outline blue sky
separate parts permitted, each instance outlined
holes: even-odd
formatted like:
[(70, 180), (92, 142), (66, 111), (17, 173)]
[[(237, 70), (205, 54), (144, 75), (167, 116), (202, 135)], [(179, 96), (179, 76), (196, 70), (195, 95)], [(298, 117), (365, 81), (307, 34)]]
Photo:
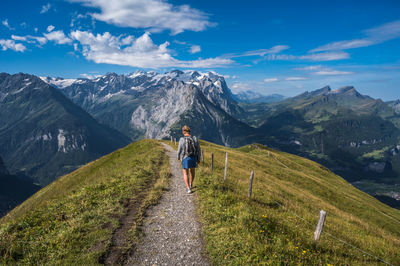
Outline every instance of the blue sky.
[(349, 85), (355, 86), (361, 93), (386, 100), (400, 99), (400, 1), (246, 1), (132, 0), (79, 0), (29, 1), (3, 0), (0, 12), (0, 71), (11, 73), (24, 72), (42, 76), (79, 77), (93, 77), (109, 72), (128, 73), (141, 69), (163, 72), (175, 69), (194, 69), (202, 71), (213, 70), (225, 76), (232, 91), (251, 90), (267, 95), (274, 93), (290, 96), (329, 85), (333, 88)]

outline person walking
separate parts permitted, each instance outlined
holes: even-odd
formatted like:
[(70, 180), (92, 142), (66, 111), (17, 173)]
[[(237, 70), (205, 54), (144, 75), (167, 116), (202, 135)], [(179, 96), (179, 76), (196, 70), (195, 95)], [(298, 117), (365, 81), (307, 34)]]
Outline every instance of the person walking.
[(178, 160), (182, 161), (183, 175), (188, 194), (192, 193), (192, 187), (195, 176), (195, 169), (200, 162), (200, 157), (201, 151), (200, 146), (196, 137), (190, 134), (190, 128), (186, 125), (182, 128), (182, 132), (184, 136), (180, 138), (178, 147), (177, 156)]

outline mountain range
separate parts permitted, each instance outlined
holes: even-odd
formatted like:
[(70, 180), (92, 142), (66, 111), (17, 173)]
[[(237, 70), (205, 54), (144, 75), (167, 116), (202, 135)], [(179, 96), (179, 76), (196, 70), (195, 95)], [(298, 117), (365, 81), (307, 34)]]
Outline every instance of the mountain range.
[(4, 73), (0, 75), (0, 107), (2, 111), (0, 129), (1, 156), (12, 174), (29, 176), (42, 185), (46, 185), (57, 177), (74, 169), (79, 165), (125, 145), (129, 142), (144, 138), (158, 138), (180, 137), (182, 126), (187, 123), (198, 137), (218, 144), (235, 147), (256, 142), (318, 161), (368, 193), (382, 197), (399, 198), (400, 162), (399, 149), (400, 126), (399, 101), (385, 102), (359, 93), (355, 88), (350, 86), (332, 90), (329, 86), (289, 98), (276, 95), (268, 97), (250, 93), (233, 94), (226, 84), (224, 77), (214, 72), (203, 73), (196, 71), (185, 71), (175, 70), (162, 74), (152, 71), (139, 71), (125, 75), (111, 73), (92, 79), (70, 79), (47, 77), (37, 77), (25, 74), (8, 75)]
[(218, 143), (228, 145), (239, 145), (245, 142), (242, 133), (252, 131), (248, 125), (234, 118), (244, 112), (235, 100), (223, 77), (213, 72), (203, 73), (195, 71), (184, 71), (175, 70), (164, 74), (153, 72), (138, 71), (129, 75), (119, 75), (112, 73), (91, 80), (87, 79), (80, 79), (42, 78), (47, 83), (56, 87), (75, 103), (84, 109), (100, 122), (116, 129), (135, 140), (142, 138), (166, 138), (172, 135), (177, 138), (180, 134), (181, 125), (186, 122), (191, 124), (200, 137)]

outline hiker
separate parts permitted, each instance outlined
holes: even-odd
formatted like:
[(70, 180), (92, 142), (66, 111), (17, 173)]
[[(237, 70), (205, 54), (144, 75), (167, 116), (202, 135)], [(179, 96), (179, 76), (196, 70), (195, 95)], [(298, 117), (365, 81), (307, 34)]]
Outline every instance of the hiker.
[(195, 136), (191, 136), (189, 127), (185, 125), (182, 129), (182, 132), (184, 136), (180, 138), (178, 147), (177, 156), (178, 160), (182, 160), (183, 175), (188, 194), (192, 193), (192, 187), (195, 176), (195, 169), (200, 161), (200, 156), (201, 152), (199, 144)]

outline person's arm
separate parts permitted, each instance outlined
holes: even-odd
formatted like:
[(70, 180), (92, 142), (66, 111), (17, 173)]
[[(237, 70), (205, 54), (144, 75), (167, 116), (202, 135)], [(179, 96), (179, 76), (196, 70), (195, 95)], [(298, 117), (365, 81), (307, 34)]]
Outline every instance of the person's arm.
[(196, 138), (196, 142), (195, 140), (196, 148), (197, 152), (198, 150), (197, 157), (197, 162), (200, 163), (201, 155), (201, 150), (197, 137)]
[(181, 137), (178, 144), (177, 155), (177, 159), (180, 160), (181, 160), (180, 155), (181, 157), (181, 152), (183, 148), (182, 142), (182, 138)]

